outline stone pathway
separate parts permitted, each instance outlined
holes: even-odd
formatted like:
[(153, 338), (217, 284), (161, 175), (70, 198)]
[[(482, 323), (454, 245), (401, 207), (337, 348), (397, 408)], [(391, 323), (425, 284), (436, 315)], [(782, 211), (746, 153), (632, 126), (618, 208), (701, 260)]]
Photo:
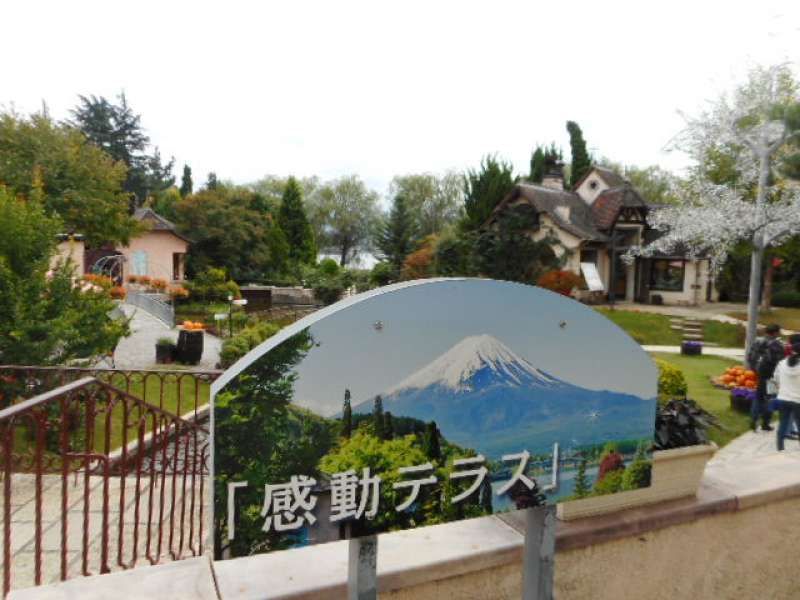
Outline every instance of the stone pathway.
[[(692, 320), (713, 320), (741, 325), (743, 322), (725, 314), (731, 312), (740, 312), (747, 309), (745, 305), (733, 303), (709, 303), (697, 306), (654, 305), (622, 302), (618, 302), (613, 307), (618, 309), (660, 314), (684, 318)], [(600, 305), (606, 308), (611, 308), (607, 305)]]
[[(776, 448), (776, 431), (766, 432), (760, 430), (756, 432), (748, 431), (735, 439), (718, 451), (706, 467), (712, 469), (733, 466), (738, 462), (746, 458), (779, 454)], [(796, 440), (786, 439), (784, 453), (800, 457), (800, 443)], [(777, 421), (772, 425), (777, 428)]]
[[(717, 356), (742, 361), (744, 360), (744, 349), (740, 348), (729, 348), (708, 346), (704, 346), (702, 351), (703, 355)], [(653, 353), (656, 352), (661, 353), (680, 354), (681, 350), (680, 346), (645, 345), (641, 347), (647, 352)]]
[[(161, 368), (155, 364), (155, 344), (159, 338), (168, 337), (177, 342), (178, 329), (170, 329), (161, 321), (140, 308), (127, 304), (122, 304), (121, 307), (126, 316), (131, 317), (131, 335), (121, 340), (114, 353), (114, 363), (116, 368), (123, 369), (140, 369)], [(219, 361), (222, 339), (205, 332), (204, 337), (204, 349), (201, 361), (195, 368), (199, 369), (215, 369)]]

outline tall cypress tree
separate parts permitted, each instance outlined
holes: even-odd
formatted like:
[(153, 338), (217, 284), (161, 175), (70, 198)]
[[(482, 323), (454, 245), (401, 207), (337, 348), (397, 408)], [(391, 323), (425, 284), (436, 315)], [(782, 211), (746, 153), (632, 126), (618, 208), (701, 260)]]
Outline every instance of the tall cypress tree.
[(380, 395), (377, 395), (374, 400), (373, 419), (374, 428), (376, 437), (380, 439), (385, 439), (385, 428), (383, 407), (382, 403), (382, 399)]
[(185, 197), (193, 193), (193, 183), (192, 178), (191, 169), (188, 164), (184, 164), (183, 170), (180, 189), (179, 190), (181, 197)]
[(219, 186), (217, 176), (215, 172), (209, 172), (207, 176), (207, 180), (205, 186), (207, 190), (216, 190)]
[(290, 260), (297, 263), (312, 264), (316, 263), (316, 246), (312, 228), (307, 218), (303, 204), (301, 187), (294, 177), (289, 177), (283, 194), (278, 216), (278, 224), (283, 231), (289, 244), (289, 256)]
[(345, 389), (342, 417), (342, 436), (346, 438), (350, 438), (352, 431), (353, 422), (352, 421), (351, 394), (349, 389)]
[(398, 194), (394, 197), (392, 207), (389, 216), (380, 227), (376, 236), (375, 242), (381, 253), (381, 258), (389, 262), (397, 274), (399, 273), (405, 259), (414, 249), (417, 236), (417, 230), (414, 218), (408, 209), (407, 199), (404, 194)]
[(570, 136), (570, 145), (572, 158), (571, 171), (570, 186), (574, 186), (591, 168), (591, 160), (588, 153), (581, 129), (577, 123), (573, 121), (567, 121), (566, 126)]
[(542, 183), (545, 170), (545, 154), (543, 149), (541, 146), (537, 145), (531, 156), (530, 165), (529, 181), (533, 183)]
[(436, 421), (431, 421), (427, 425), (423, 443), (424, 452), (429, 459), (437, 461), (441, 460), (441, 450), (439, 436), (440, 436)]

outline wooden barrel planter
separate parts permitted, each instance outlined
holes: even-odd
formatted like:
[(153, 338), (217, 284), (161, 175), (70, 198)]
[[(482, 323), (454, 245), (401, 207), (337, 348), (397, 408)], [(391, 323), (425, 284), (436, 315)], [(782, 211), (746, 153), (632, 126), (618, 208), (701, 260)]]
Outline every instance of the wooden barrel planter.
[(199, 363), (202, 357), (204, 340), (204, 332), (201, 330), (184, 330), (179, 331), (176, 353), (176, 358), (178, 362), (195, 365)]

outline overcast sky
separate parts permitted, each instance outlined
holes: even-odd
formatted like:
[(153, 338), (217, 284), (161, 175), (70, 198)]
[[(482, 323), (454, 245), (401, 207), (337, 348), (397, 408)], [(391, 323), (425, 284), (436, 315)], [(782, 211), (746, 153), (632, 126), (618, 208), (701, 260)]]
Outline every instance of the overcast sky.
[(497, 152), (525, 172), (533, 144), (553, 140), (568, 149), (565, 120), (578, 121), (593, 152), (627, 163), (681, 168), (682, 157), (664, 154), (663, 147), (682, 125), (677, 109), (694, 112), (755, 63), (800, 59), (800, 1), (547, 2), (344, 1), (293, 2), (116, 2), (5, 0), (2, 4), (0, 104), (28, 112), (37, 109), (45, 99), (54, 117), (64, 118), (80, 94), (114, 95), (123, 89), (162, 154), (190, 164), (199, 184), (209, 170), (243, 184), (270, 173), (334, 177), (355, 172), (381, 193), (394, 174), (474, 167), (485, 153)]

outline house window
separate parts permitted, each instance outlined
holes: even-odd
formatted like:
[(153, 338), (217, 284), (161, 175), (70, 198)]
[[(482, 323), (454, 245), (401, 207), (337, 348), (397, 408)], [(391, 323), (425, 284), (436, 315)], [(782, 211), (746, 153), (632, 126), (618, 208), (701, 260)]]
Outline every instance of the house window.
[(173, 253), (173, 271), (172, 280), (177, 281), (183, 279), (183, 269), (182, 269), (184, 254), (182, 253)]
[(598, 253), (596, 249), (584, 249), (580, 251), (580, 263), (591, 263), (597, 265), (598, 263)]
[(590, 180), (589, 186), (591, 190), (596, 190), (598, 186), (598, 182), (594, 180), (592, 180), (591, 182)]
[(143, 250), (137, 250), (132, 253), (132, 271), (134, 275), (144, 276), (148, 274), (148, 259), (147, 252)]
[(685, 260), (658, 259), (651, 262), (650, 279), (650, 289), (656, 291), (684, 291)]

